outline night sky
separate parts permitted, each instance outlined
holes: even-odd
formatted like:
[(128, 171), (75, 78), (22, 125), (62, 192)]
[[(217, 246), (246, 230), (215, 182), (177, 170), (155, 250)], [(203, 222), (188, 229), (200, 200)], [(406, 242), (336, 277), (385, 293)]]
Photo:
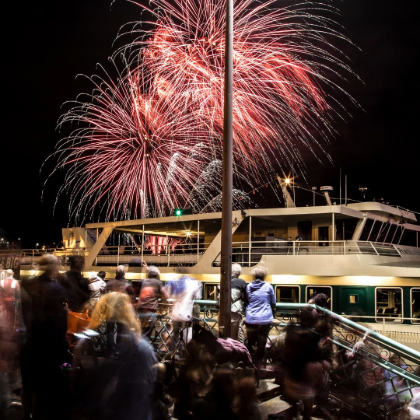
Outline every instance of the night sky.
[[(112, 43), (121, 25), (140, 18), (140, 8), (122, 0), (110, 7), (110, 0), (83, 0), (47, 2), (8, 2), (3, 8), (2, 79), (2, 125), (1, 158), (2, 162), (0, 228), (7, 232), (11, 241), (20, 237), (25, 248), (35, 247), (35, 243), (48, 244), (61, 241), (61, 228), (68, 224), (67, 197), (62, 198), (53, 216), (53, 207), (59, 186), (55, 180), (47, 184), (43, 201), (41, 197), (43, 185), (53, 166), (52, 161), (40, 172), (42, 164), (52, 152), (61, 135), (55, 128), (64, 102), (75, 98), (78, 93), (90, 90), (90, 85), (80, 79), (75, 79), (77, 74), (92, 75), (96, 70), (96, 63), (105, 64), (112, 51)], [(358, 186), (368, 186), (366, 199), (381, 198), (393, 205), (398, 205), (420, 212), (419, 176), (420, 170), (418, 124), (420, 116), (419, 52), (420, 48), (420, 36), (414, 0), (332, 0), (331, 3), (340, 8), (342, 15), (338, 20), (345, 28), (344, 32), (360, 50), (343, 45), (352, 62), (352, 69), (359, 75), (363, 82), (351, 77), (343, 86), (362, 107), (348, 107), (351, 116), (346, 123), (338, 121), (335, 127), (340, 135), (325, 149), (333, 156), (334, 165), (320, 155), (323, 164), (310, 157), (307, 161), (307, 175), (309, 186), (333, 185), (336, 197), (339, 192), (339, 173), (348, 175), (348, 196), (355, 199), (363, 199)], [(311, 196), (299, 193), (301, 203), (311, 204)]]

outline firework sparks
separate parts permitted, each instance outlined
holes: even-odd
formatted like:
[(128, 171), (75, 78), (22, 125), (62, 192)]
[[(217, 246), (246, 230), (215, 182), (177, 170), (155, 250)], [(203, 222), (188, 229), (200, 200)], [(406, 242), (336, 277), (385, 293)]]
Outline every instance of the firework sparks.
[[(99, 207), (107, 219), (125, 215), (129, 208), (132, 217), (165, 216), (171, 208), (190, 206), (196, 211), (211, 208), (220, 199), (221, 177), (214, 176), (220, 166), (223, 119), (225, 2), (214, 0), (151, 0), (150, 7), (139, 5), (153, 15), (153, 29), (144, 32), (137, 21), (129, 32), (138, 34), (135, 40), (116, 50), (112, 59), (118, 76), (90, 77), (94, 87), (92, 94), (79, 96), (70, 110), (60, 118), (59, 128), (68, 123), (77, 123), (77, 127), (58, 144), (55, 155), (59, 157), (56, 170), (67, 168), (66, 178), (60, 193), (71, 191), (71, 216), (77, 219)], [(302, 167), (299, 146), (313, 151), (314, 145), (320, 147), (311, 132), (321, 132), (325, 138), (334, 131), (330, 120), (332, 113), (321, 86), (339, 88), (326, 77), (336, 67), (351, 72), (344, 62), (336, 57), (337, 51), (326, 41), (332, 36), (341, 37), (340, 33), (331, 28), (329, 19), (314, 15), (300, 7), (272, 10), (275, 1), (234, 0), (234, 79), (233, 118), (235, 182), (237, 187), (245, 183), (251, 187), (266, 180), (265, 176), (275, 165), (280, 169), (288, 167), (292, 160)], [(122, 72), (114, 63), (122, 59)], [(238, 201), (245, 198), (238, 192)]]
[[(71, 202), (72, 216), (77, 218), (85, 211), (91, 211), (100, 204), (106, 203), (103, 209), (106, 218), (122, 216), (129, 208), (131, 215), (143, 217), (152, 214), (156, 216), (165, 214), (168, 209), (183, 206), (193, 190), (197, 200), (201, 198), (199, 189), (194, 190), (198, 179), (203, 179), (203, 170), (213, 159), (212, 151), (206, 144), (208, 135), (198, 127), (192, 114), (177, 106), (173, 99), (167, 100), (156, 92), (161, 87), (148, 85), (147, 77), (139, 72), (131, 73), (125, 68), (125, 74), (119, 74), (117, 84), (109, 77), (104, 78), (97, 76), (90, 78), (95, 87), (93, 94), (80, 96), (71, 109), (60, 118), (59, 126), (68, 123), (77, 124), (77, 128), (58, 144), (56, 152), (60, 158), (56, 170), (67, 167), (67, 173), (60, 194), (71, 187)], [(207, 178), (205, 182), (211, 187), (212, 181)]]
[[(298, 5), (292, 8), (272, 8), (276, 0), (269, 0), (262, 3), (254, 0), (234, 0), (234, 28), (233, 133), (235, 160), (258, 180), (260, 171), (270, 169), (274, 161), (278, 165), (293, 161), (302, 163), (297, 145), (313, 151), (314, 147), (322, 148), (311, 132), (322, 133), (325, 140), (334, 131), (330, 120), (335, 111), (331, 109), (321, 85), (341, 90), (326, 77), (337, 69), (351, 73), (351, 69), (339, 57), (339, 52), (327, 41), (333, 37), (344, 38), (339, 32), (333, 29), (331, 19), (311, 14), (307, 6)], [(140, 32), (140, 37), (116, 51), (129, 52), (137, 61), (139, 52), (142, 65), (146, 65), (155, 76), (157, 83), (165, 85), (164, 94), (182, 96), (186, 107), (192, 110), (198, 120), (203, 120), (208, 124), (213, 140), (221, 141), (223, 129), (223, 98), (224, 84), (225, 2), (217, 0), (202, 1), (198, 0), (151, 0), (151, 8), (138, 4), (153, 15), (154, 27), (151, 31), (142, 31), (137, 25), (129, 32)], [(332, 14), (336, 9), (324, 5)]]

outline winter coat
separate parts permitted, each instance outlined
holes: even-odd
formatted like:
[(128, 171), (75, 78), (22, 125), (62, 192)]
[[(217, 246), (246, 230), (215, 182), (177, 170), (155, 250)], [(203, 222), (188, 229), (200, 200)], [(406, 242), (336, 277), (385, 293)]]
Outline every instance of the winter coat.
[(273, 319), (273, 313), (272, 308), (276, 302), (274, 294), (273, 287), (268, 283), (259, 279), (255, 279), (252, 283), (249, 283), (246, 290), (249, 304), (246, 309), (246, 323), (251, 324), (270, 324)]

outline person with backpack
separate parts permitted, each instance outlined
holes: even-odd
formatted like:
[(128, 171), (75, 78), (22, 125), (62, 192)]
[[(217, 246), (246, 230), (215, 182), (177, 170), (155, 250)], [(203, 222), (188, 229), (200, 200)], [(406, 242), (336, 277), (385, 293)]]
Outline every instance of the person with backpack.
[(143, 280), (139, 295), (139, 298), (137, 306), (140, 317), (142, 321), (143, 333), (150, 338), (156, 321), (156, 315), (158, 308), (160, 297), (165, 303), (168, 298), (168, 294), (160, 280), (160, 272), (158, 268), (154, 266), (149, 266), (147, 269), (147, 278)]
[(242, 267), (238, 264), (234, 263), (236, 264), (232, 264), (231, 296), (231, 338), (232, 338), (244, 344), (244, 325), (243, 316), (247, 303), (248, 304), (246, 291), (247, 287), (247, 283), (243, 279), (239, 278), (242, 271)]
[[(152, 420), (153, 398), (157, 375), (157, 358), (148, 340), (141, 338), (141, 327), (128, 295), (124, 293), (110, 292), (101, 297), (92, 314), (92, 321), (75, 349), (70, 380), (73, 393), (74, 407), (71, 419), (78, 420), (116, 420), (120, 419), (129, 420)], [(100, 350), (93, 343), (100, 334), (99, 330), (103, 319), (117, 324), (120, 332), (120, 351), (117, 357), (104, 357)]]

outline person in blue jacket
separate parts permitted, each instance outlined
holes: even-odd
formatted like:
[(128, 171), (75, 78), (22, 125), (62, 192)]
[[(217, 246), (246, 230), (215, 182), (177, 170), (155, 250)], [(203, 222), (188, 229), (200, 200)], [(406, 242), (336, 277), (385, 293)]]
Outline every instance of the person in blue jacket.
[(252, 349), (256, 344), (256, 351), (253, 358), (258, 369), (263, 361), (265, 348), (270, 329), (276, 302), (274, 294), (273, 287), (269, 283), (264, 281), (267, 274), (266, 268), (262, 266), (256, 266), (252, 272), (254, 280), (247, 285), (246, 291), (249, 304), (246, 308), (246, 320), (245, 322), (247, 331), (248, 343), (247, 347), (251, 355), (253, 354)]

